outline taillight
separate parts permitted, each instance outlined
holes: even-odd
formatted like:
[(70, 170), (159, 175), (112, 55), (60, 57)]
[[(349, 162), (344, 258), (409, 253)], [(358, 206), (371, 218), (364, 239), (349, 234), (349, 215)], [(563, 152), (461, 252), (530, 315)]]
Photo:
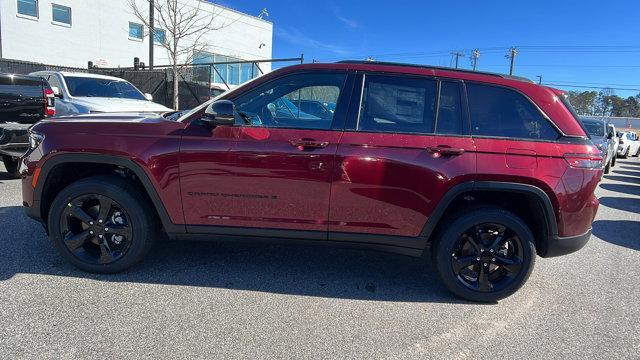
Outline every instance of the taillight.
[(55, 115), (55, 99), (54, 92), (49, 88), (45, 88), (44, 91), (44, 97), (45, 115), (46, 117), (50, 117)]
[(563, 156), (568, 165), (574, 168), (591, 169), (597, 169), (602, 168), (603, 160), (603, 156), (600, 154), (566, 154)]

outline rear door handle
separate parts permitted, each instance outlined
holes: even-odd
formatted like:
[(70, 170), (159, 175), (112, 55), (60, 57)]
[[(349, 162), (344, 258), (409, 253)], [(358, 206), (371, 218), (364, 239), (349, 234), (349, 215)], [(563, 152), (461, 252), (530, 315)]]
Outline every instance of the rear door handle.
[(296, 147), (301, 150), (310, 149), (317, 149), (326, 148), (329, 144), (329, 142), (315, 141), (317, 140), (306, 138), (302, 138), (304, 139), (297, 139), (291, 140), (289, 141), (291, 145)]
[(431, 147), (427, 147), (427, 149), (426, 149), (429, 153), (438, 154), (445, 156), (457, 156), (462, 155), (465, 151), (464, 149), (460, 148), (453, 148), (449, 146), (445, 145), (437, 145), (439, 146)]

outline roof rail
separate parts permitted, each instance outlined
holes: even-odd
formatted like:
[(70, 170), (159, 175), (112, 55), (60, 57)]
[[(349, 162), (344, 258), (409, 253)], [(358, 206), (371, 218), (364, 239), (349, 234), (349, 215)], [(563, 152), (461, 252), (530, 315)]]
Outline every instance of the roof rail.
[(360, 64), (364, 65), (369, 64), (378, 65), (411, 67), (418, 68), (449, 71), (467, 73), (471, 73), (492, 76), (503, 78), (535, 83), (534, 81), (525, 77), (490, 72), (486, 72), (464, 69), (458, 69), (454, 68), (437, 66), (427, 65), (414, 64), (391, 62), (372, 61), (352, 60), (343, 60), (336, 63), (351, 64)]

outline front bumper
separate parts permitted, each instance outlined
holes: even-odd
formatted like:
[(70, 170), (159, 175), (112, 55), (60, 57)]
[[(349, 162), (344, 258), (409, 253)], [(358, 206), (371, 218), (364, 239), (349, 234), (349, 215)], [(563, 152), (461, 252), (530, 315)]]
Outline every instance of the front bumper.
[(28, 130), (33, 124), (0, 124), (0, 154), (7, 155), (14, 157), (20, 157), (28, 150), (29, 144), (29, 137)]
[(589, 240), (592, 234), (592, 229), (589, 229), (587, 232), (581, 235), (566, 237), (553, 236), (547, 244), (547, 250), (543, 257), (553, 257), (560, 256), (572, 253), (577, 251), (584, 247)]

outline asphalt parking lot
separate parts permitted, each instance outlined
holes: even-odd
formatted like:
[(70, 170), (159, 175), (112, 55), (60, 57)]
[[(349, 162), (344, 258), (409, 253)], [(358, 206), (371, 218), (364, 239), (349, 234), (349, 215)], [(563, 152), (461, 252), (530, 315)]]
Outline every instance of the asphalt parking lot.
[(640, 160), (621, 160), (596, 191), (602, 203), (591, 240), (583, 251), (562, 258), (538, 259), (533, 274), (522, 290), (497, 304), (481, 305), (460, 301), (447, 292), (423, 260), (375, 252), (313, 247), (219, 243), (166, 243), (155, 248), (143, 264), (126, 273), (113, 276), (92, 275), (75, 270), (56, 253), (40, 226), (22, 214), (20, 181), (7, 179), (0, 164), (0, 358), (194, 358), (514, 358), (640, 358)]

